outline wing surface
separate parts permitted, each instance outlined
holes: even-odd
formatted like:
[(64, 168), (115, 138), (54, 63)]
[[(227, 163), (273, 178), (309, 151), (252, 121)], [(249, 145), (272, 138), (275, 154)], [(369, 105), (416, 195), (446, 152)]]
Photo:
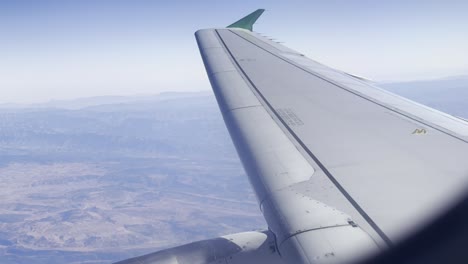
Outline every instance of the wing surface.
[[(199, 30), (196, 35), (208, 75), (226, 123), (259, 201), (261, 208), (270, 227), (276, 233), (281, 244), (302, 231), (321, 228), (331, 221), (337, 226), (358, 225), (381, 247), (388, 246), (440, 214), (461, 195), (468, 182), (468, 122), (411, 101), (383, 90), (360, 78), (325, 66), (299, 53), (248, 30), (236, 28)], [(346, 214), (346, 220), (341, 221), (338, 216), (311, 205), (313, 202)], [(319, 212), (309, 217), (306, 212)]]

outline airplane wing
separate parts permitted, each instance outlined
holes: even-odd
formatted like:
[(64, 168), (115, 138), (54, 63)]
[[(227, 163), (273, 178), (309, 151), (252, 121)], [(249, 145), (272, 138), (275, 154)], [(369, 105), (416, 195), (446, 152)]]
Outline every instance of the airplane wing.
[(260, 208), (268, 224), (269, 230), (198, 242), (159, 253), (155, 253), (122, 263), (165, 263), (170, 260), (179, 263), (338, 263), (360, 260), (370, 254), (392, 246), (440, 215), (461, 196), (468, 182), (468, 122), (416, 103), (378, 88), (365, 79), (330, 68), (252, 31), (254, 23), (265, 10), (260, 9), (225, 28), (198, 30), (195, 35), (205, 67), (225, 122), (258, 200)]
[(337, 258), (352, 258), (347, 251), (356, 247), (371, 248), (372, 241), (379, 248), (390, 246), (440, 214), (461, 195), (468, 182), (468, 124), (462, 120), (416, 103), (378, 88), (366, 81), (323, 65), (252, 31), (252, 17), (257, 18), (261, 10), (257, 10), (244, 21), (234, 23), (232, 27), (199, 30), (196, 36), (204, 64), (226, 124), (258, 199), (260, 206), (271, 231), (276, 235), (279, 252), (293, 263), (314, 263), (313, 259), (333, 256)]

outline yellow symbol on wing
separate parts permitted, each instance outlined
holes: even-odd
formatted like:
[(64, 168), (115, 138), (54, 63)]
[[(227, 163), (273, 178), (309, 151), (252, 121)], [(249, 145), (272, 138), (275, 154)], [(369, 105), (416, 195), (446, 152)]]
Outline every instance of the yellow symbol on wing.
[(427, 130), (426, 130), (423, 128), (419, 129), (415, 129), (412, 134), (417, 135), (423, 135), (427, 134)]

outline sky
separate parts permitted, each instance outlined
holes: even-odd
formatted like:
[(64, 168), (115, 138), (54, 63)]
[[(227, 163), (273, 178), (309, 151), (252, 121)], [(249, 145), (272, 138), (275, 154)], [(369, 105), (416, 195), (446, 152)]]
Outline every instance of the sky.
[(88, 0), (72, 1), (0, 0), (0, 103), (26, 103), (94, 96), (154, 94), (167, 91), (199, 91), (211, 89), (199, 53), (194, 36), (195, 31), (200, 28), (223, 27), (259, 8), (267, 9), (253, 30), (272, 37), (326, 65), (380, 82), (432, 79), (468, 74), (468, 1), (419, 1), (415, 0), (373, 1), (338, 1), (334, 0), (320, 1), (228, 1), (200, 0), (196, 1)]

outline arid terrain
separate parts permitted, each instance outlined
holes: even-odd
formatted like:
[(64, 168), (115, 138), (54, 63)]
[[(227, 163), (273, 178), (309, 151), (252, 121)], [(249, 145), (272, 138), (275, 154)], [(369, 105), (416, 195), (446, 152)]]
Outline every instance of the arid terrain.
[[(209, 92), (163, 94), (155, 96), (89, 98), (32, 105), (0, 105), (0, 263), (108, 263), (187, 242), (243, 231), (267, 228), (222, 120), (213, 95)], [(388, 89), (460, 117), (468, 118), (468, 78), (382, 85)]]
[(3, 263), (58, 263), (71, 262), (106, 263), (186, 242), (208, 238), (230, 233), (265, 228), (265, 224), (231, 143), (212, 95), (207, 93), (185, 95), (165, 95), (133, 101), (74, 109), (39, 107), (32, 109), (5, 109), (0, 112), (0, 142), (1, 146), (0, 189), (0, 257)]

